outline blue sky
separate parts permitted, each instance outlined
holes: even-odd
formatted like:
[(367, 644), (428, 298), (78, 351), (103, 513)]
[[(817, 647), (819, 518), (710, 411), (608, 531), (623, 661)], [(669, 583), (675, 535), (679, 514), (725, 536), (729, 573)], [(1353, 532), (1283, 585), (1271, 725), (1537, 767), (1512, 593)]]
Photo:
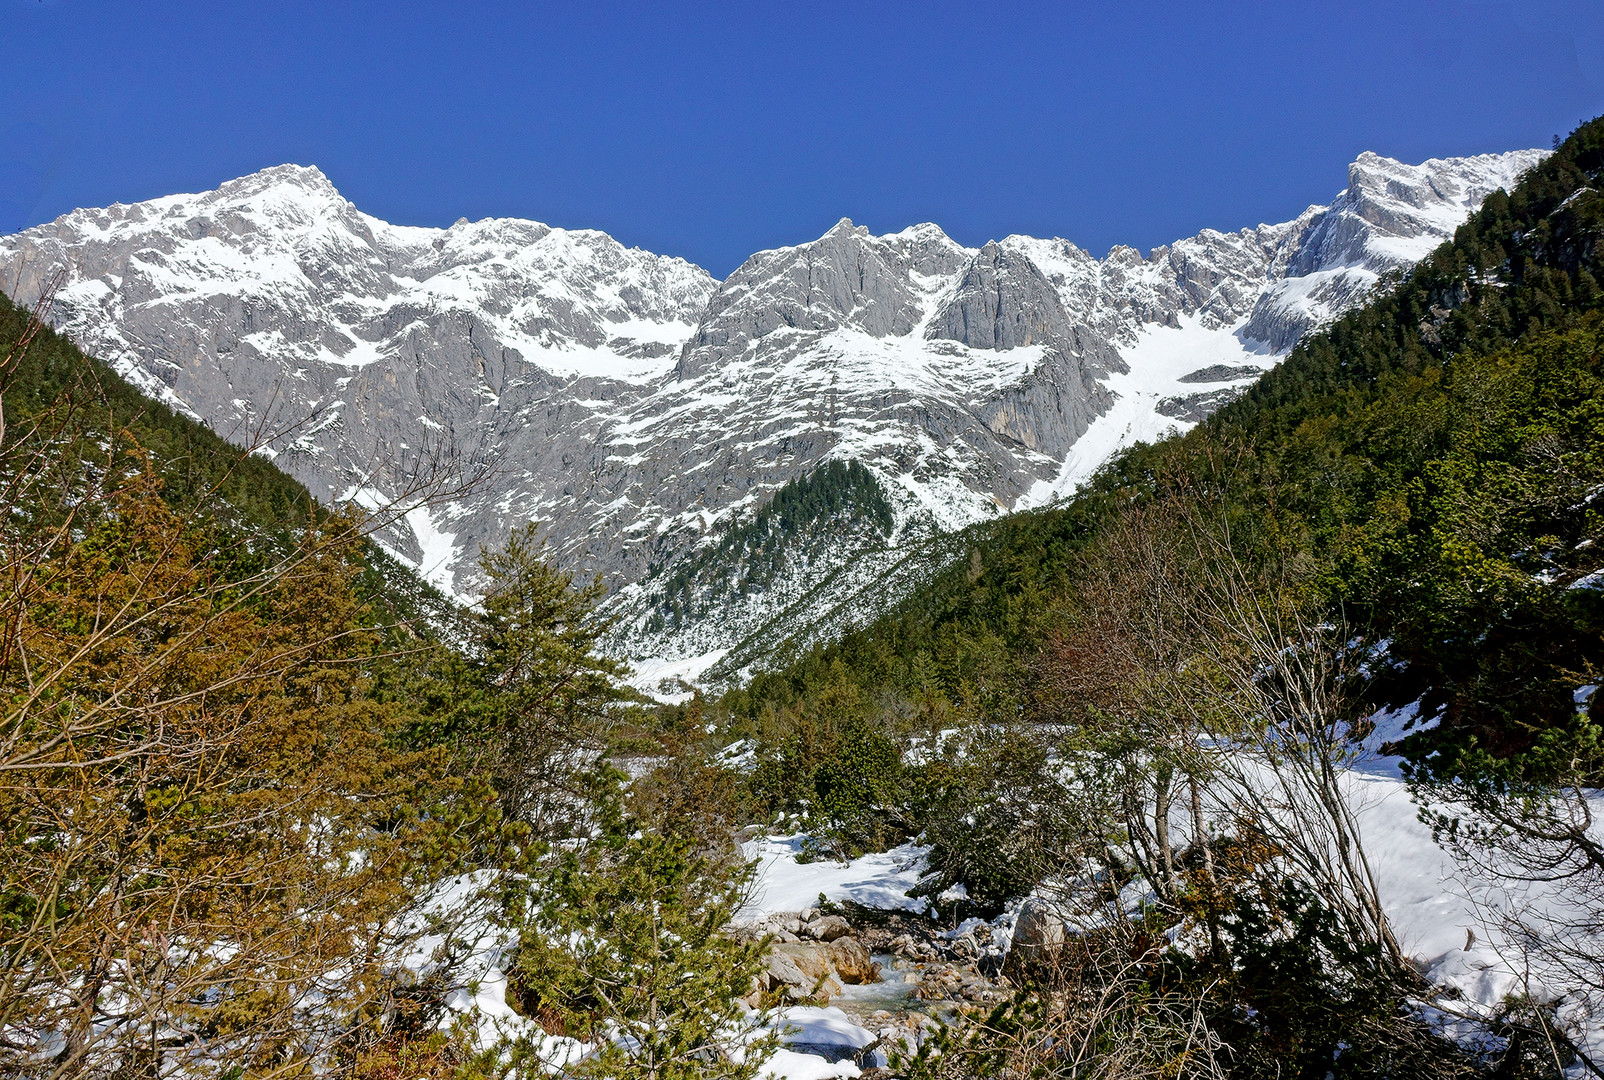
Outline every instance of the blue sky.
[(1116, 242), (1147, 248), (1208, 227), (1231, 228), (1288, 218), (1343, 186), (1346, 163), (1365, 148), (1408, 160), (1540, 145), (1604, 109), (1604, 3), (1531, 1), (1517, 5), (1445, 2), (1117, 3), (772, 3), (456, 2), (0, 0), (7, 49), (0, 70), (0, 232), (42, 222), (73, 208), (196, 190), (281, 161), (317, 164), (360, 209), (398, 223), (446, 225), (461, 216), (511, 215), (609, 231), (624, 242), (688, 258), (723, 276), (754, 250), (813, 239), (844, 215), (881, 233), (930, 219), (969, 245), (1013, 232), (1065, 236), (1100, 255)]

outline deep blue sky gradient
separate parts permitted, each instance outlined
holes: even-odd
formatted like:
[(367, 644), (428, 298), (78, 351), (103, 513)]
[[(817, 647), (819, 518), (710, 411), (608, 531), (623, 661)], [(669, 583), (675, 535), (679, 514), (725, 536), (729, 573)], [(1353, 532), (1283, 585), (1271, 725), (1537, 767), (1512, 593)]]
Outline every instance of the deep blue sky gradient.
[(844, 215), (881, 233), (930, 219), (969, 245), (1014, 232), (1065, 236), (1100, 255), (1116, 242), (1147, 248), (1199, 230), (1285, 220), (1344, 185), (1344, 165), (1365, 148), (1409, 160), (1543, 145), (1604, 108), (1604, 2), (1534, 0), (1516, 5), (1451, 2), (1099, 3), (926, 2), (528, 3), (301, 0), (0, 0), (0, 231), (10, 232), (76, 208), (197, 190), (281, 161), (317, 164), (359, 208), (396, 223), (446, 225), (461, 216), (507, 215), (609, 231), (624, 242), (691, 259), (724, 276), (754, 250), (813, 239)]

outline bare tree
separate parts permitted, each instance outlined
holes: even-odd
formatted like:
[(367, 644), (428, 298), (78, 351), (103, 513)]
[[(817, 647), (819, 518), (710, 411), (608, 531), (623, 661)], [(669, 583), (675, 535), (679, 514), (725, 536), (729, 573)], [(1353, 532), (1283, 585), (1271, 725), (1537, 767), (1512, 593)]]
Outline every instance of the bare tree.
[(898, 1071), (912, 1080), (965, 1080), (970, 1077), (1028, 1078), (1057, 1076), (1091, 1080), (1224, 1080), (1230, 1055), (1210, 1025), (1204, 994), (1156, 986), (1151, 978), (1160, 951), (1132, 922), (1121, 920), (1067, 940), (1033, 970), (1032, 989), (988, 1014), (940, 1031), (913, 1052), (893, 1061)]
[(1194, 716), (1214, 762), (1213, 787), (1262, 831), (1340, 917), (1354, 939), (1377, 946), (1396, 968), (1403, 959), (1380, 901), (1378, 884), (1365, 852), (1348, 770), (1360, 752), (1350, 737), (1359, 711), (1363, 653), (1352, 630), (1321, 604), (1279, 560), (1253, 569), (1235, 554), (1224, 527), (1207, 528), (1193, 516), (1191, 533), (1199, 550), (1203, 586), (1195, 596), (1203, 624), (1202, 683), (1213, 691), (1195, 697)]
[(1349, 740), (1361, 674), (1352, 636), (1320, 603), (1288, 559), (1269, 551), (1250, 561), (1239, 554), (1225, 515), (1209, 500), (1181, 493), (1119, 511), (1083, 558), (1078, 599), (1066, 632), (1050, 646), (1042, 685), (1062, 717), (1090, 732), (1095, 755), (1112, 763), (1123, 777), (1124, 846), (1162, 904), (1173, 904), (1179, 885), (1176, 834), (1189, 834), (1210, 913), (1224, 900), (1210, 841), (1210, 824), (1277, 854), (1339, 914), (1355, 940), (1376, 944), (1395, 965), (1402, 959), (1381, 906), (1345, 775), (1355, 751)]

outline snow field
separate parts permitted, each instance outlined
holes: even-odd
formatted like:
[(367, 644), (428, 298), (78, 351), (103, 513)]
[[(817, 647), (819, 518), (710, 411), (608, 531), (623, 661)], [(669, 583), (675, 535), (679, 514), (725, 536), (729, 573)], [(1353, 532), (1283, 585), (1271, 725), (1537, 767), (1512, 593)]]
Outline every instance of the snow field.
[[(1178, 328), (1151, 324), (1140, 329), (1135, 344), (1118, 350), (1130, 369), (1125, 373), (1111, 373), (1103, 383), (1116, 396), (1113, 405), (1076, 441), (1053, 479), (1038, 482), (1016, 509), (1042, 506), (1071, 495), (1119, 452), (1139, 442), (1151, 443), (1188, 429), (1194, 425), (1162, 414), (1158, 408), (1167, 399), (1218, 387), (1245, 387), (1282, 358), (1263, 345), (1241, 337), (1246, 319), (1229, 328), (1209, 328), (1198, 316), (1180, 316)], [(1182, 377), (1217, 364), (1252, 368), (1252, 372), (1225, 383), (1181, 383)]]

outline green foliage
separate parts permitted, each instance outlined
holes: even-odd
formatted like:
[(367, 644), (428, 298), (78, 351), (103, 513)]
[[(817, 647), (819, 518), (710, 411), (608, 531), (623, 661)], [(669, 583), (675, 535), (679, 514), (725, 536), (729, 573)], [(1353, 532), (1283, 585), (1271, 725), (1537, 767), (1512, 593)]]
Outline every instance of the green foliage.
[[(472, 869), (522, 867), (541, 849), (530, 834), (588, 835), (591, 792), (579, 784), (617, 699), (616, 666), (596, 655), (598, 586), (581, 588), (548, 564), (527, 530), (485, 561), (495, 588), (478, 614), (464, 613), (365, 539), (362, 519), (318, 507), (297, 482), (192, 421), (150, 401), (47, 329), (1, 378), (6, 422), (0, 482), (0, 690), (6, 735), (0, 756), (0, 939), (0, 1015), (9, 1034), (0, 1058), (33, 1074), (35, 1036), (54, 1044), (42, 1075), (159, 1075), (197, 1043), (241, 1077), (283, 1073), (332, 1056), (369, 1075), (467, 1075), (474, 1066), (460, 1041), (430, 1037), (443, 1007), (441, 986), (397, 988), (393, 961), (417, 903), (443, 877)], [(27, 328), (26, 316), (0, 297), (0, 357)]]
[(596, 606), (606, 590), (599, 579), (576, 588), (571, 574), (554, 566), (544, 555), (544, 542), (538, 540), (538, 526), (531, 524), (513, 532), (504, 548), (484, 553), (481, 562), (489, 584), (481, 605), (483, 612), (482, 651), (491, 682), (511, 697), (525, 717), (537, 711), (569, 715), (594, 707), (593, 702), (613, 700), (611, 681), (622, 672), (622, 666), (597, 654), (597, 645), (608, 624), (596, 614)]
[[(760, 1054), (742, 1058), (728, 1040), (759, 951), (719, 936), (747, 882), (720, 840), (742, 799), (694, 748), (701, 703), (669, 717), (658, 735), (684, 752), (630, 804), (657, 820), (627, 824), (595, 777), (623, 716), (615, 666), (598, 656), (600, 591), (550, 566), (531, 528), (483, 562), (492, 584), (479, 613), (465, 614), (380, 552), (327, 537), (351, 529), (270, 464), (143, 396), (48, 329), (4, 380), (4, 481), (29, 476), (29, 501), (3, 507), (11, 596), (3, 642), (11, 749), (0, 801), (9, 854), (0, 909), (8, 940), (0, 959), (44, 1005), (4, 998), (6, 1022), (68, 1032), (73, 1060), (89, 1060), (106, 955), (145, 969), (177, 1005), (147, 1018), (152, 1033), (205, 1014), (213, 1042), (260, 1023), (259, 1048), (302, 1045), (285, 987), (296, 971), (369, 970), (350, 1032), (376, 1032), (374, 1070), (448, 1071), (457, 1049), (386, 1030), (377, 955), (349, 925), (380, 926), (444, 868), (529, 864), (546, 840), (563, 841), (546, 871), (508, 896), (522, 934), (518, 976), (528, 1010), (554, 1030), (605, 1044), (576, 1071), (647, 1076), (754, 1075)], [(921, 834), (931, 847), (931, 894), (962, 883), (984, 913), (1033, 886), (1048, 868), (1035, 857), (1080, 842), (1050, 810), (1066, 800), (1046, 744), (1019, 737), (1019, 720), (1092, 716), (1083, 700), (1047, 702), (1043, 657), (1086, 602), (1088, 568), (1133, 508), (1179, 494), (1216, 506), (1236, 555), (1295, 563), (1297, 581), (1388, 652), (1372, 692), (1396, 703), (1420, 697), (1443, 723), (1405, 744), (1423, 790), (1473, 807), (1498, 838), (1520, 830), (1536, 805), (1571, 858), (1564, 805), (1542, 802), (1557, 784), (1581, 790), (1604, 777), (1599, 705), (1574, 695), (1604, 667), (1601, 513), (1604, 509), (1604, 119), (1583, 125), (1510, 193), (1495, 193), (1450, 241), (1370, 303), (1307, 338), (1247, 394), (1183, 437), (1121, 454), (1071, 504), (974, 527), (953, 544), (963, 554), (891, 614), (725, 696), (708, 714), (760, 746), (747, 794), (767, 814), (803, 812), (825, 851), (847, 855)], [(1026, 997), (909, 1065), (910, 1075), (1065, 1075), (1064, 1039), (1149, 1076), (1193, 1070), (1195, 1002), (1241, 1075), (1452, 1075), (1466, 1064), (1409, 1018), (1395, 978), (1313, 896), (1287, 885), (1268, 893), (1241, 888), (1217, 925), (1225, 946), (1194, 962), (1156, 948), (1151, 925), (1104, 949), (1088, 943), (1064, 997)], [(831, 462), (787, 486), (675, 576), (655, 583), (666, 623), (771, 584), (790, 562), (826, 556), (841, 535), (879, 543), (893, 524), (883, 490), (861, 463)], [(173, 966), (146, 931), (160, 918), (165, 941), (216, 940), (218, 925), (257, 927), (263, 953)], [(0, 347), (22, 334), (28, 316), (0, 297)], [(1062, 1010), (1064, 999), (1114, 1002), (1097, 1015)], [(944, 753), (938, 733), (957, 728), (965, 753)], [(155, 1046), (117, 1067), (162, 1066)]]
[(892, 612), (721, 699), (734, 730), (755, 729), (788, 710), (805, 714), (827, 686), (845, 681), (892, 712), (937, 707), (963, 718), (1014, 718), (1036, 706), (1041, 652), (1079, 600), (1082, 553), (1128, 508), (1162, 495), (1208, 496), (1245, 559), (1262, 550), (1304, 566), (1305, 576), (1373, 641), (1390, 640), (1395, 667), (1374, 681), (1377, 696), (1403, 703), (1431, 688), (1445, 721), (1434, 736), (1405, 747), (1435, 770), (1484, 768), (1489, 757), (1512, 760), (1545, 744), (1539, 733), (1564, 730), (1566, 746), (1586, 740), (1569, 696), (1600, 664), (1604, 589), (1570, 587), (1598, 568), (1600, 456), (1599, 310), (1604, 301), (1604, 123), (1603, 119), (1584, 124), (1510, 193), (1495, 193), (1455, 236), (1378, 298), (1306, 338), (1245, 395), (1184, 436), (1123, 452), (1065, 507), (1011, 516), (967, 531), (968, 552)]
[(1539, 1076), (1545, 1072), (1520, 1068), (1517, 1056), (1482, 1061), (1427, 1027), (1377, 950), (1356, 946), (1344, 935), (1339, 921), (1300, 883), (1286, 881), (1265, 889), (1243, 891), (1225, 920), (1229, 961), (1208, 955), (1200, 960), (1162, 942), (1163, 922), (1116, 924), (1072, 938), (1011, 1000), (980, 1016), (940, 1029), (913, 1053), (898, 1055), (892, 1063), (899, 1074), (918, 1080), (957, 1080), (961, 1077), (1231, 1078), (1238, 1080), (1287, 1077), (1340, 1078)]
[(962, 886), (968, 898), (958, 914), (994, 918), (1011, 899), (1029, 894), (1055, 864), (1055, 860), (1077, 837), (1061, 810), (1074, 799), (1052, 761), (1048, 742), (1021, 730), (990, 728), (946, 740), (940, 753), (922, 768), (920, 780), (925, 808), (921, 816), (921, 841), (929, 847), (925, 862), (931, 874), (913, 893), (934, 899), (953, 886)]
[(893, 527), (893, 512), (873, 473), (858, 461), (829, 460), (807, 476), (790, 482), (780, 488), (769, 503), (749, 522), (729, 534), (727, 541), (750, 548), (760, 545), (767, 535), (795, 536), (810, 525), (849, 513), (862, 518), (884, 535)]
[[(1137, 693), (1124, 710), (1103, 708), (1095, 683), (1146, 677), (1116, 662), (1124, 644), (1085, 631), (1087, 612), (1119, 606), (1097, 568), (1152, 537), (1150, 508), (1203, 506), (1228, 566), (1277, 568), (1276, 585), (1372, 650), (1362, 678), (1345, 677), (1333, 725), (1360, 720), (1377, 704), (1417, 701), (1441, 723), (1401, 744), (1420, 793), (1449, 808), (1427, 814), (1441, 837), (1526, 879), (1596, 883), (1598, 865), (1584, 793), (1604, 780), (1604, 732), (1596, 686), (1604, 663), (1604, 381), (1604, 118), (1584, 125), (1510, 191), (1495, 193), (1450, 241), (1364, 306), (1308, 337), (1246, 394), (1185, 435), (1119, 454), (1066, 506), (1007, 518), (966, 531), (964, 555), (889, 614), (720, 700), (730, 729), (769, 747), (799, 743), (850, 690), (858, 723), (907, 736), (934, 718), (964, 730), (1008, 730), (1021, 719), (1076, 732), (1085, 746), (1155, 766), (1147, 788), (1127, 785), (1103, 835), (1111, 846), (1155, 844), (1187, 763), (1157, 760), (1143, 724), (1189, 705)], [(908, 1063), (915, 1075), (1072, 1074), (1040, 1036), (1081, 1041), (1099, 1068), (1123, 1066), (1119, 1024), (1151, 1023), (1155, 1002), (1193, 1001), (1234, 1076), (1532, 1075), (1530, 1055), (1512, 1048), (1503, 1064), (1472, 1061), (1423, 1027), (1408, 1000), (1408, 976), (1393, 959), (1353, 942), (1328, 904), (1293, 885), (1265, 889), (1251, 850), (1179, 852), (1174, 893), (1160, 905), (1203, 913), (1211, 947), (1199, 960), (1158, 949), (1140, 927), (1107, 958), (1078, 965), (1063, 993), (1107, 1011), (1064, 1011), (1047, 995), (946, 1037), (949, 1060)], [(1032, 850), (1089, 843), (1098, 829), (1059, 839), (1045, 824), (1050, 784), (1009, 806), (1005, 792), (1040, 783), (1028, 752), (903, 765), (893, 798), (903, 829), (933, 845), (931, 891), (961, 882), (984, 904), (1026, 889), (1029, 859), (990, 857), (1018, 834), (1041, 838)], [(756, 780), (777, 790), (814, 776), (799, 745)], [(1154, 1044), (1193, 1021), (1160, 1008)], [(1087, 857), (1115, 874), (1120, 856), (1110, 850)], [(1131, 1059), (1132, 1075), (1172, 1075), (1161, 1068)], [(1552, 1042), (1541, 1017), (1526, 1028)], [(1152, 671), (1177, 669), (1165, 652)]]
[(815, 853), (848, 857), (895, 844), (908, 835), (907, 800), (904, 789), (903, 740), (880, 719), (855, 686), (835, 683), (821, 692), (808, 710), (775, 719), (785, 732), (774, 740), (758, 764), (749, 784), (758, 805), (769, 814), (799, 813), (815, 833)]
[(450, 615), (453, 641), (428, 641), (385, 670), (378, 692), (387, 700), (406, 701), (416, 706), (415, 722), (401, 737), (406, 746), (450, 748), (463, 772), (487, 778), (494, 784), (503, 813), (548, 840), (585, 834), (589, 791), (583, 779), (623, 717), (619, 708), (628, 695), (617, 684), (623, 666), (599, 652), (599, 643), (609, 624), (595, 609), (605, 590), (598, 580), (582, 586), (548, 560), (535, 524), (514, 531), (506, 546), (481, 557), (488, 586), (478, 611)]
[[(183, 516), (161, 497), (155, 471), (142, 468), (100, 496), (92, 514), (81, 501), (55, 514), (38, 471), (23, 469), (0, 513), (0, 568), (11, 585), (0, 597), (0, 834), (0, 1010), (11, 1033), (3, 1054), (9, 1072), (30, 1059), (29, 1031), (57, 1039), (56, 1075), (113, 1074), (116, 1062), (160, 1074), (182, 1047), (204, 1038), (221, 1058), (284, 1065), (361, 1040), (387, 992), (391, 926), (438, 876), (455, 872), (498, 823), (474, 786), (450, 775), (438, 753), (398, 749), (391, 737), (409, 712), (371, 697), (367, 681), (380, 639), (356, 590), (358, 536), (349, 519), (330, 514), (296, 538), (290, 557), (243, 577), (220, 515)], [(310, 1010), (301, 987), (315, 983), (328, 1008)]]
[(1016, 712), (1028, 695), (1026, 665), (1057, 618), (1051, 603), (1070, 585), (1073, 554), (1086, 543), (1102, 505), (1090, 499), (1060, 511), (1020, 513), (965, 531), (960, 547), (966, 554), (937, 574), (897, 608), (861, 630), (849, 631), (836, 641), (816, 647), (782, 669), (756, 674), (746, 686), (727, 693), (721, 704), (733, 715), (755, 722), (767, 711), (804, 706), (808, 698), (842, 675), (872, 699), (889, 692), (913, 707), (1003, 713)]
[(679, 564), (672, 574), (648, 581), (656, 609), (654, 629), (676, 625), (685, 618), (704, 614), (726, 599), (767, 588), (789, 565), (823, 556), (848, 539), (874, 543), (888, 537), (894, 524), (893, 511), (874, 474), (859, 461), (829, 460), (806, 475), (786, 483), (758, 512), (727, 527), (711, 545)]
[(1124, 1080), (1215, 1080), (1229, 1074), (1217, 1039), (1202, 1025), (1198, 998), (1167, 987), (1155, 976), (1160, 968), (1156, 958), (1131, 939), (1087, 937), (1064, 952), (1044, 983), (1021, 988), (1014, 997), (989, 1011), (937, 1029), (911, 1053), (892, 1051), (893, 1073), (914, 1080), (969, 1080), (977, 1077)]
[[(997, 1005), (979, 1022), (966, 1025), (944, 1025), (929, 1036), (911, 1053), (894, 1053), (891, 1063), (895, 1074), (913, 1080), (943, 1080), (1016, 1076), (1022, 1073), (1017, 1059), (1027, 1054), (1032, 1034), (1047, 1029), (1049, 1019), (1048, 1004), (1037, 994), (1021, 992), (1008, 1001)], [(1031, 1062), (1036, 1068), (1028, 1068), (1027, 1075), (1037, 1076), (1053, 1075), (1043, 1063)]]
[[(1225, 1075), (1240, 1080), (1294, 1076), (1335, 1078), (1525, 1076), (1527, 1072), (1493, 1072), (1499, 1062), (1481, 1061), (1429, 1028), (1409, 999), (1412, 986), (1401, 984), (1379, 948), (1353, 943), (1338, 919), (1303, 883), (1288, 879), (1241, 890), (1221, 922), (1227, 941), (1224, 953), (1194, 958), (1181, 949), (1154, 944), (1151, 935), (1163, 926), (1135, 926), (1106, 942), (1092, 935), (1071, 945), (1050, 972), (1045, 990), (1027, 993), (1003, 1014), (1003, 1025), (1050, 1022), (1065, 999), (1098, 1002), (1095, 1008), (1057, 1020), (1080, 1050), (1102, 1065), (1130, 1057), (1129, 1072), (1099, 1072), (1111, 1076)], [(1130, 1056), (1118, 1025), (1138, 1025), (1160, 1054)], [(997, 1038), (964, 1033), (960, 1041), (997, 1053)], [(1078, 1075), (1067, 1060), (1047, 1063), (1043, 1075)]]
[[(775, 1042), (754, 1036), (763, 1016), (747, 1016), (738, 998), (748, 995), (763, 965), (764, 943), (731, 939), (722, 932), (744, 900), (752, 868), (700, 850), (692, 839), (647, 831), (614, 816), (597, 843), (561, 855), (546, 873), (510, 896), (510, 910), (521, 935), (515, 976), (525, 1010), (551, 1031), (600, 1046), (591, 1055), (567, 1066), (567, 1073), (586, 1076), (690, 1080), (715, 1077), (743, 1080), (757, 1075)], [(538, 1076), (540, 1067), (529, 1046), (518, 1050)]]
[(1473, 1075), (1471, 1064), (1450, 1042), (1432, 1034), (1417, 1018), (1376, 947), (1357, 944), (1344, 935), (1339, 919), (1304, 884), (1286, 879), (1270, 895), (1238, 894), (1233, 912), (1221, 921), (1234, 962), (1217, 997), (1220, 1003), (1210, 1024), (1227, 1046), (1233, 1060), (1232, 1077), (1327, 1076), (1334, 1078)]
[[(6, 432), (0, 443), (8, 460), (0, 474), (13, 474), (48, 444), (57, 491), (84, 494), (119, 469), (118, 455), (133, 446), (153, 471), (162, 498), (176, 510), (219, 531), (220, 546), (233, 560), (231, 572), (244, 577), (292, 551), (298, 531), (322, 518), (326, 511), (302, 485), (263, 456), (234, 445), (200, 423), (140, 393), (100, 360), (84, 355), (67, 336), (43, 326), (10, 372), (0, 372)], [(407, 639), (447, 637), (459, 612), (440, 592), (371, 542), (363, 542), (355, 555), (363, 571), (353, 586), (390, 630), (401, 630), (391, 645), (403, 645)], [(28, 328), (30, 314), (0, 293), (0, 357), (9, 353)], [(52, 512), (51, 503), (35, 500), (29, 511), (42, 528)]]
[(1577, 738), (1588, 721), (1574, 709), (1573, 689), (1592, 678), (1604, 656), (1604, 593), (1586, 583), (1600, 565), (1601, 520), (1596, 500), (1604, 485), (1604, 390), (1599, 317), (1593, 316), (1571, 331), (1540, 334), (1497, 354), (1459, 357), (1451, 366), (1409, 379), (1344, 425), (1331, 440), (1371, 474), (1354, 486), (1356, 512), (1333, 541), (1333, 593), (1392, 643), (1394, 698), (1430, 693), (1427, 705), (1445, 721), (1434, 735), (1413, 740), (1419, 765), (1437, 773), (1462, 771), (1472, 747), (1483, 747), (1532, 780), (1559, 775), (1542, 762), (1543, 732), (1567, 731)]

